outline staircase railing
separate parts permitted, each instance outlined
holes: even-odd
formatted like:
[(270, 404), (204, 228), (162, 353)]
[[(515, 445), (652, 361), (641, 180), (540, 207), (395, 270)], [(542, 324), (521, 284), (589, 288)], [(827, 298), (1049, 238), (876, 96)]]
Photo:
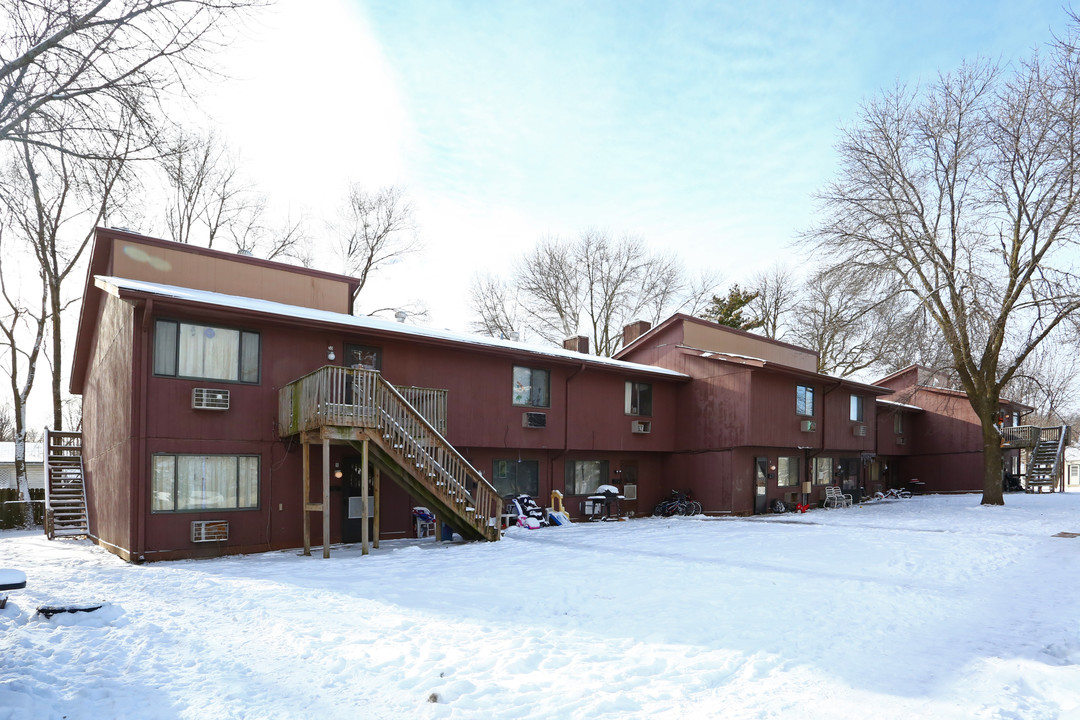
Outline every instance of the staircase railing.
[(378, 371), (325, 366), (283, 387), (279, 392), (279, 432), (284, 437), (328, 425), (375, 429), (386, 438), (394, 452), (413, 465), (407, 471), (445, 501), (486, 537), (497, 536), (501, 498), (495, 489), (444, 437), (436, 425), (408, 400), (409, 396), (420, 398), (430, 412), (438, 405), (438, 392), (420, 392), (421, 388), (405, 388), (403, 392), (386, 382)]
[[(82, 455), (82, 432), (53, 431), (46, 427), (43, 441), (44, 460), (45, 513), (44, 528), (46, 534), (51, 540), (57, 535), (58, 531), (68, 535), (81, 535), (89, 532), (88, 522), (85, 477)], [(54, 483), (58, 480), (54, 473), (59, 474), (59, 482), (71, 486), (77, 477), (79, 499), (75, 501), (65, 498), (60, 499), (62, 515), (61, 527), (57, 527), (57, 508), (53, 505), (58, 501), (53, 497)], [(78, 519), (73, 521), (70, 515), (78, 515)]]

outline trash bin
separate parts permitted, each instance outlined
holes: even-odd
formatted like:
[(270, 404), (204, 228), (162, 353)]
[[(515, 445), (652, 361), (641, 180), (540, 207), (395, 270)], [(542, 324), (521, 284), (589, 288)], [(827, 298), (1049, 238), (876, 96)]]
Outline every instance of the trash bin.
[(441, 535), (440, 537), (442, 541), (452, 541), (454, 533), (452, 528), (444, 522), (441, 526)]

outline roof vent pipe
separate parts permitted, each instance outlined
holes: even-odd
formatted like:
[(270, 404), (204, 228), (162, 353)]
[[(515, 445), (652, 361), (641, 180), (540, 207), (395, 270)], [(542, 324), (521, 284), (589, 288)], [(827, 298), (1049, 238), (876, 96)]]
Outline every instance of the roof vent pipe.
[(396, 320), (400, 323), (404, 323), (407, 317), (407, 313), (403, 310), (398, 310), (395, 314)]

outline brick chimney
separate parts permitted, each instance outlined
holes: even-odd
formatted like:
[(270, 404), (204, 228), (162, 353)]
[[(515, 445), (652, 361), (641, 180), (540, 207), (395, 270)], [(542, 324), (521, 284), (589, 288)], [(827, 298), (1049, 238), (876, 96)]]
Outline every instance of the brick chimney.
[(585, 354), (589, 354), (589, 338), (586, 336), (582, 336), (578, 336), (566, 339), (563, 344), (564, 349)]
[(623, 332), (623, 347), (627, 346), (639, 337), (651, 329), (651, 325), (648, 321), (638, 320), (625, 326)]

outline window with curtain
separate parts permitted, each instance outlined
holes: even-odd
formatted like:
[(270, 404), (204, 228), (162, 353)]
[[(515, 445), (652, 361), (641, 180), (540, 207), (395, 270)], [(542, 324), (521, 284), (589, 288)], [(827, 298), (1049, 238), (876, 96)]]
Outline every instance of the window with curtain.
[(550, 407), (550, 374), (548, 370), (518, 366), (514, 366), (513, 371), (512, 400), (513, 405), (535, 407)]
[(242, 455), (194, 455), (154, 454), (152, 461), (152, 512), (242, 509), (257, 508), (259, 503), (259, 457)]
[(495, 460), (493, 464), (492, 484), (502, 497), (514, 497), (525, 493), (535, 498), (539, 492), (539, 462), (534, 460)]
[(154, 347), (154, 375), (228, 381), (257, 384), (259, 381), (260, 337), (258, 333), (229, 328), (158, 319), (155, 324)]
[(628, 381), (625, 384), (625, 414), (641, 416), (652, 416), (652, 384)]
[(567, 460), (565, 470), (565, 494), (570, 495), (586, 495), (594, 493), (598, 486), (609, 483), (609, 463), (605, 460)]
[(832, 485), (833, 463), (833, 459), (829, 457), (815, 457), (812, 461), (813, 483), (816, 485)]
[(800, 459), (797, 457), (779, 457), (777, 469), (778, 486), (795, 486), (799, 484), (799, 465)]

